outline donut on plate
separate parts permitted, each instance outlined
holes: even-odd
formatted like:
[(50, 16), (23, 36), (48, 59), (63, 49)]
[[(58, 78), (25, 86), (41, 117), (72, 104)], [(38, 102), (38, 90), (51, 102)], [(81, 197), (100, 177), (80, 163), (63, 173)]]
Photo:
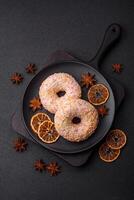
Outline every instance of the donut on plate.
[(76, 99), (81, 97), (81, 89), (79, 85), (75, 79), (70, 75), (66, 73), (54, 73), (44, 80), (41, 85), (39, 91), (39, 96), (42, 104), (45, 109), (52, 113), (54, 113), (57, 111), (58, 107), (59, 104), (60, 106), (60, 101), (67, 101), (65, 100), (69, 97), (73, 98), (77, 98)]
[(94, 106), (92, 105), (88, 102), (84, 100), (80, 99), (70, 99), (65, 102), (63, 102), (57, 111), (54, 118), (55, 126), (56, 129), (59, 134), (67, 140), (73, 142), (77, 142), (85, 140), (94, 133), (95, 129), (97, 128), (98, 122), (98, 113)]

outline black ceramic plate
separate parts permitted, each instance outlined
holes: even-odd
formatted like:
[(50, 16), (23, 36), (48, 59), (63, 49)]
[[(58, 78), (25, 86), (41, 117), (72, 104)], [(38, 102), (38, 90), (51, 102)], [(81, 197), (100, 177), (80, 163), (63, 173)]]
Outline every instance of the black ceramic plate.
[[(73, 61), (64, 61), (62, 62), (56, 63), (49, 65), (42, 70), (33, 78), (28, 86), (24, 95), (22, 112), (25, 126), (32, 138), (34, 139), (44, 147), (56, 152), (63, 153), (77, 153), (89, 149), (98, 143), (106, 134), (109, 130), (112, 124), (114, 118), (115, 110), (115, 102), (113, 93), (111, 88), (107, 81), (99, 72), (89, 65), (81, 62)], [(50, 144), (43, 143), (32, 131), (30, 125), (30, 120), (33, 114), (33, 113), (29, 107), (29, 102), (33, 97), (38, 96), (39, 88), (43, 80), (45, 79), (52, 74), (57, 72), (65, 72), (71, 74), (80, 84), (81, 76), (84, 73), (88, 73), (95, 74), (96, 79), (98, 83), (102, 83), (109, 89), (110, 95), (110, 96), (106, 104), (106, 105), (109, 109), (109, 113), (107, 116), (100, 120), (98, 127), (93, 135), (86, 140), (78, 143), (70, 142), (61, 137), (54, 143)], [(116, 25), (111, 25), (106, 32), (103, 43), (96, 57), (94, 60), (96, 64), (98, 60), (99, 60), (101, 56), (107, 48), (114, 41), (119, 37), (119, 27)], [(87, 89), (82, 88), (82, 98), (86, 100), (87, 100)], [(45, 110), (41, 110), (46, 113), (51, 117), (52, 121), (54, 116)], [(113, 32), (113, 27), (116, 28)], [(113, 34), (115, 35), (111, 36), (111, 33)]]
[[(115, 103), (113, 93), (108, 83), (102, 75), (97, 71), (93, 68), (88, 65), (83, 63), (70, 61), (60, 63), (56, 63), (45, 68), (38, 73), (32, 80), (27, 88), (24, 96), (23, 107), (23, 114), (25, 123), (31, 136), (44, 146), (55, 151), (59, 152), (70, 153), (79, 152), (88, 149), (88, 148), (93, 146), (104, 137), (110, 128), (113, 121), (115, 110)], [(65, 72), (71, 74), (80, 84), (81, 74), (86, 73), (96, 74), (95, 75), (96, 79), (98, 83), (102, 83), (107, 86), (110, 92), (110, 97), (106, 104), (109, 109), (109, 113), (105, 118), (101, 119), (98, 127), (94, 134), (87, 140), (83, 142), (75, 143), (69, 142), (61, 137), (55, 143), (51, 144), (46, 144), (40, 141), (36, 135), (32, 132), (30, 125), (30, 120), (33, 114), (33, 113), (29, 107), (29, 102), (33, 97), (38, 96), (38, 94), (39, 88), (43, 80), (45, 79), (52, 74), (58, 72)], [(87, 100), (87, 89), (83, 89), (82, 92), (82, 98), (86, 100)], [(47, 114), (53, 119), (53, 115), (49, 113), (45, 110), (41, 110), (48, 113)]]

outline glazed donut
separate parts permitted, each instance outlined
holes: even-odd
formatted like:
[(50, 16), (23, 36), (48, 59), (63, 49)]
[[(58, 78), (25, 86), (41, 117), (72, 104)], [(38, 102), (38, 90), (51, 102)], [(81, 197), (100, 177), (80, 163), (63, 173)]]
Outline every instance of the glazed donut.
[(97, 127), (99, 119), (98, 118), (98, 113), (94, 106), (92, 105), (88, 102), (84, 100), (80, 99), (70, 99), (65, 102), (63, 102), (57, 111), (54, 118), (55, 126), (56, 129), (59, 134), (67, 140), (73, 142), (77, 142), (85, 140), (93, 133)]
[(54, 113), (57, 111), (58, 107), (59, 104), (60, 106), (60, 101), (67, 101), (65, 100), (69, 97), (73, 98), (77, 98), (76, 99), (81, 97), (81, 89), (79, 85), (75, 79), (70, 75), (66, 73), (54, 73), (44, 80), (41, 85), (39, 91), (39, 96), (42, 104), (45, 109), (52, 113)]

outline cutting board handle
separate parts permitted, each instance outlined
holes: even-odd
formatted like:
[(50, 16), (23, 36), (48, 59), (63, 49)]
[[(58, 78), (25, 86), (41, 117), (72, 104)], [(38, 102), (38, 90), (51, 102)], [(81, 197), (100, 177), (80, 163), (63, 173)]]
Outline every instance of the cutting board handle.
[(121, 28), (119, 24), (114, 23), (110, 25), (107, 29), (104, 35), (104, 37), (100, 47), (97, 52), (95, 56), (90, 60), (89, 64), (94, 67), (98, 69), (99, 64), (102, 59), (103, 59), (104, 55), (105, 54), (107, 53), (116, 41), (120, 38), (121, 32)]

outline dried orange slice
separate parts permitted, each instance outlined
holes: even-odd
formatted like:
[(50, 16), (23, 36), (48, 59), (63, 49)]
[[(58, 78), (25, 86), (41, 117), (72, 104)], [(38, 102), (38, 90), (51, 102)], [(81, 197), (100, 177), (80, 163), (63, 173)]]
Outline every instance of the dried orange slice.
[(103, 104), (108, 100), (109, 96), (109, 91), (107, 87), (105, 85), (101, 84), (96, 84), (94, 85), (89, 89), (88, 94), (88, 99), (91, 104), (95, 105), (99, 105)]
[(107, 145), (112, 148), (115, 149), (119, 149), (123, 147), (126, 143), (126, 141), (127, 139), (125, 134), (122, 130), (118, 129), (114, 129), (116, 130), (111, 130), (106, 139)]
[(120, 153), (120, 149), (113, 149), (108, 146), (106, 142), (102, 144), (99, 149), (99, 155), (102, 160), (106, 162), (111, 162), (117, 159)]
[(43, 142), (48, 143), (52, 143), (56, 142), (59, 137), (59, 135), (55, 128), (54, 123), (49, 121), (45, 121), (43, 122), (39, 125), (38, 134), (39, 137)]
[(48, 115), (44, 113), (38, 113), (34, 115), (33, 115), (31, 119), (30, 123), (32, 130), (36, 133), (38, 133), (38, 130), (39, 126), (42, 122), (46, 120), (51, 121)]

